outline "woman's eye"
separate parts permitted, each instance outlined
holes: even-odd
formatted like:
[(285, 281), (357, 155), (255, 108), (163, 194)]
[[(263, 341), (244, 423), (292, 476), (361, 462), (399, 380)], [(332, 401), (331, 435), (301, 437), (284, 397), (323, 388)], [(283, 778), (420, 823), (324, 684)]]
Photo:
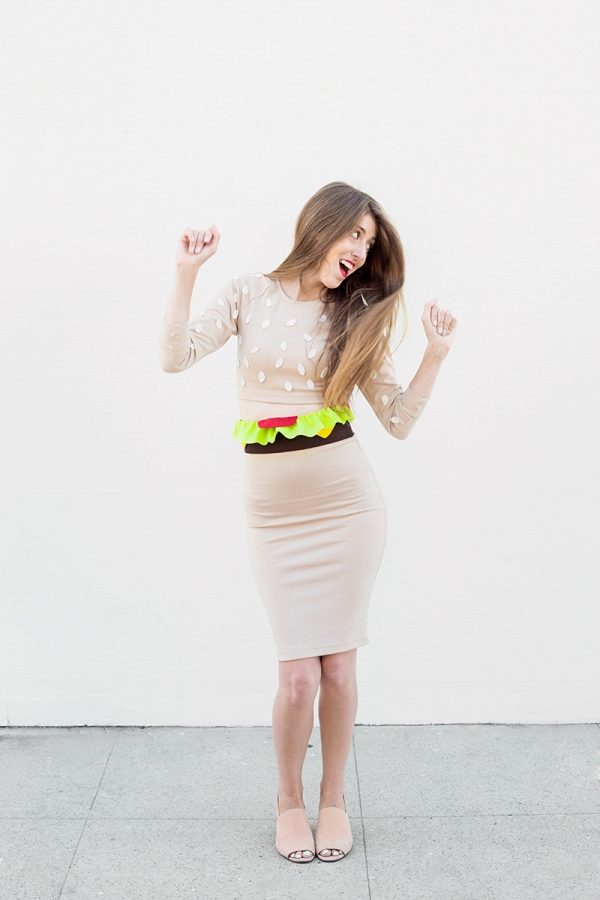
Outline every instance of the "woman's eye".
[[(352, 236), (356, 235), (358, 239), (360, 236), (360, 230), (357, 229), (351, 232)], [(367, 245), (366, 250), (367, 255), (373, 247), (373, 243)]]

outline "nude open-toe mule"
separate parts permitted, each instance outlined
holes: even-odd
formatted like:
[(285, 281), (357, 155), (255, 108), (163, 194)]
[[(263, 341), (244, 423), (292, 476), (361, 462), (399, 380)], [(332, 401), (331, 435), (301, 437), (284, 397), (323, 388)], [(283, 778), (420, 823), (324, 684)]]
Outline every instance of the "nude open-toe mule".
[[(279, 853), (291, 862), (304, 863), (311, 862), (315, 856), (315, 849), (314, 838), (305, 808), (293, 808), (279, 814), (279, 794), (277, 796), (276, 847)], [(310, 856), (291, 857), (292, 853), (310, 851)]]
[[(349, 818), (347, 814), (345, 796), (343, 796), (345, 810), (335, 807), (322, 807), (319, 811), (315, 838), (316, 854), (321, 862), (333, 862), (342, 859), (349, 853), (353, 843), (353, 838)], [(326, 856), (320, 855), (325, 848), (331, 850), (336, 849), (342, 852), (335, 854), (330, 854)]]

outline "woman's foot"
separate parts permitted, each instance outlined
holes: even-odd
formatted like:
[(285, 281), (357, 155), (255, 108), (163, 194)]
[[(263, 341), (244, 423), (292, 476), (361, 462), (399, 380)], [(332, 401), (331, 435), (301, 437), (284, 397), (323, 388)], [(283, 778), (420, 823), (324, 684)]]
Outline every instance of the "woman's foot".
[(297, 795), (278, 795), (277, 800), (276, 846), (279, 853), (294, 862), (309, 862), (314, 858), (315, 854), (314, 838), (302, 798)]
[[(349, 820), (347, 814), (344, 794), (339, 792), (326, 793), (321, 792), (319, 807), (319, 814), (323, 809), (327, 810), (323, 815), (319, 815), (316, 834), (316, 854), (323, 861), (333, 861), (346, 855), (352, 847), (352, 835)], [(336, 843), (340, 846), (325, 846)], [(342, 812), (336, 813), (337, 808)]]

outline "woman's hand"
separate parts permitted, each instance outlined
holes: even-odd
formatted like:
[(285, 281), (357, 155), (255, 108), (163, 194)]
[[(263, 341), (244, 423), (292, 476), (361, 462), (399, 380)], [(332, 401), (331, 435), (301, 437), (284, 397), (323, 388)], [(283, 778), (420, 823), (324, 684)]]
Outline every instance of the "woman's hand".
[(440, 309), (435, 301), (425, 303), (422, 321), (428, 342), (431, 347), (447, 350), (452, 346), (456, 332), (458, 319), (447, 310)]
[(220, 233), (214, 224), (209, 228), (202, 230), (186, 229), (180, 238), (177, 249), (176, 261), (179, 266), (188, 266), (195, 271), (209, 258), (216, 253), (220, 238)]

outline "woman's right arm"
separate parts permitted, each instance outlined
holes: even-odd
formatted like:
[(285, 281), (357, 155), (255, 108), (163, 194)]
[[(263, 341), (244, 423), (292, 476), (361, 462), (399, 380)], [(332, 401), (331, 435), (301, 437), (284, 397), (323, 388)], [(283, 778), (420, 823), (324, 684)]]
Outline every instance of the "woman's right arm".
[(237, 278), (231, 280), (194, 320), (190, 321), (191, 300), (197, 274), (202, 264), (216, 252), (221, 237), (215, 225), (208, 229), (199, 231), (187, 229), (180, 238), (177, 250), (173, 285), (166, 310), (163, 317), (160, 335), (160, 364), (163, 371), (175, 373), (183, 371), (205, 356), (221, 347), (237, 330), (239, 287)]

